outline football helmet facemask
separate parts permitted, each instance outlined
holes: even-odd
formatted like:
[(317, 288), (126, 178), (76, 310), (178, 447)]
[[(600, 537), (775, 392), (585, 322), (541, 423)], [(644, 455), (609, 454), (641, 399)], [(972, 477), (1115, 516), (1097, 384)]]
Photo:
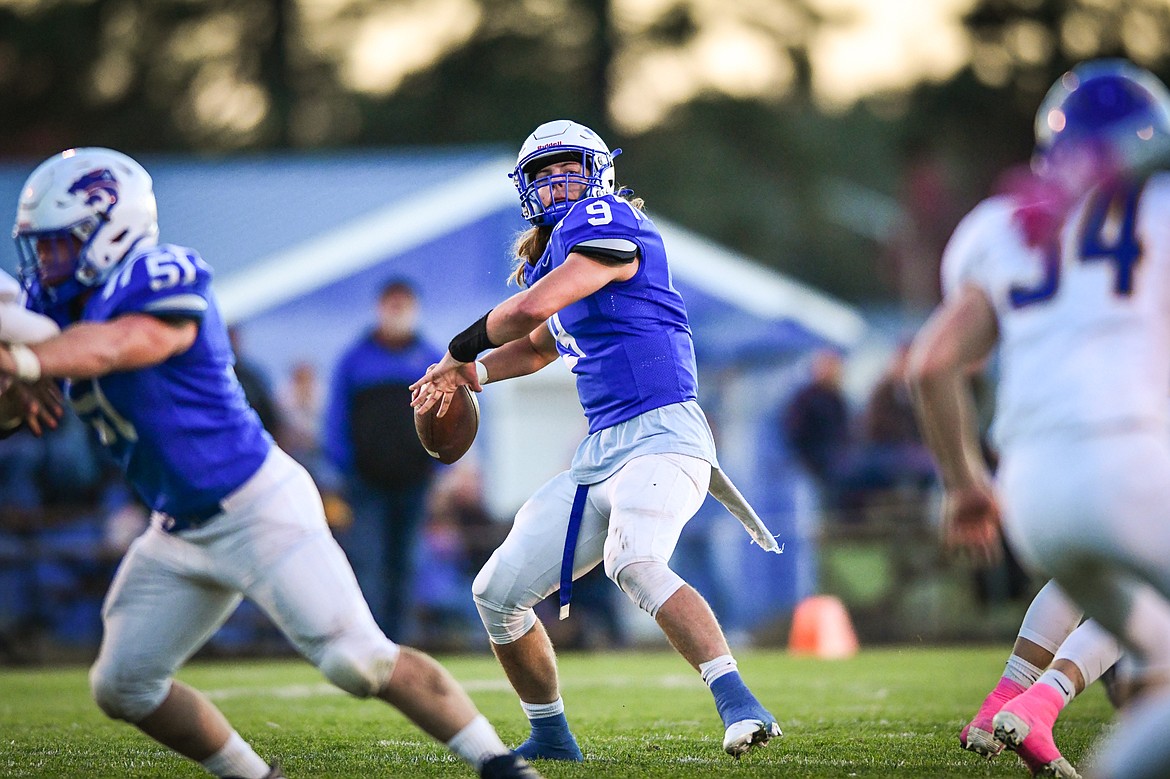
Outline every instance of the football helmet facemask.
[[(555, 120), (541, 125), (527, 138), (520, 149), (516, 167), (510, 176), (519, 194), (522, 216), (534, 226), (553, 226), (561, 220), (578, 199), (610, 194), (615, 191), (615, 174), (613, 159), (621, 153), (620, 148), (611, 152), (603, 140), (589, 128), (569, 120)], [(554, 163), (578, 160), (581, 165), (581, 173), (562, 173), (537, 177), (541, 170)], [(541, 190), (551, 190), (559, 185), (565, 193), (573, 193), (580, 189), (580, 196), (573, 199), (553, 200), (547, 207), (542, 201)]]
[(1125, 170), (1136, 170), (1165, 155), (1170, 144), (1170, 92), (1156, 76), (1124, 59), (1100, 59), (1082, 63), (1060, 77), (1049, 90), (1038, 111), (1035, 122), (1036, 153), (1033, 158), (1033, 167), (1038, 173), (1048, 174), (1063, 165), (1079, 165), (1077, 158), (1086, 154), (1099, 158), (1098, 163)]
[(21, 280), (31, 296), (45, 303), (60, 303), (104, 282), (132, 249), (156, 245), (158, 236), (157, 207), (150, 175), (140, 164), (126, 155), (108, 148), (72, 148), (43, 162), (30, 175), (21, 192), (14, 231), (20, 263)]

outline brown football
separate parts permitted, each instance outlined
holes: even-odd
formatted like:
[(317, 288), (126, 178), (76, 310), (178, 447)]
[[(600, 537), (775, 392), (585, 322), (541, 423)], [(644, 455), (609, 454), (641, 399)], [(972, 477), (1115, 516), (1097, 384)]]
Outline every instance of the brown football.
[(461, 386), (453, 395), (445, 416), (438, 417), (439, 403), (421, 415), (416, 412), (414, 416), (415, 427), (420, 442), (429, 455), (446, 464), (454, 463), (462, 457), (472, 445), (478, 431), (480, 411), (476, 395), (466, 386)]

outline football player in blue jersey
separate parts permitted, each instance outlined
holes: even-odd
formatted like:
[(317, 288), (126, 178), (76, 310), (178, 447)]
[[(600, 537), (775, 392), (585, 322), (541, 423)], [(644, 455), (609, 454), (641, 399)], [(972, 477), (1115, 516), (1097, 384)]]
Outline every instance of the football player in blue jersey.
[(133, 159), (109, 149), (81, 148), (52, 157), (34, 170), (20, 194), (15, 231), (30, 306), (55, 320), (63, 332), (38, 344), (0, 347), (0, 373), (29, 383), (49, 376), (63, 380), (71, 403), (113, 454), (141, 499), (153, 510), (150, 528), (134, 542), (119, 568), (103, 608), (104, 635), (90, 678), (96, 703), (110, 717), (122, 719), (219, 777), (280, 777), (280, 769), (264, 762), (207, 698), (172, 676), (247, 597), (261, 607), (293, 644), (337, 686), (357, 697), (375, 696), (391, 704), (486, 776), (537, 776), (522, 758), (509, 751), (452, 676), (429, 656), (392, 642), (378, 630), (345, 558), (326, 526), (320, 496), (306, 471), (272, 442), (235, 379), (227, 333), (210, 288), (211, 268), (190, 248), (160, 243), (151, 176)]
[(516, 750), (527, 757), (582, 761), (583, 755), (567, 724), (552, 644), (533, 611), (533, 605), (559, 588), (563, 614), (568, 606), (572, 581), (603, 562), (606, 574), (641, 608), (654, 617), (672, 644), (709, 685), (724, 726), (723, 749), (736, 757), (780, 734), (778, 723), (745, 686), (721, 628), (704, 598), (667, 566), (681, 531), (702, 503), (710, 485), (721, 480), (711, 431), (696, 398), (696, 369), (692, 338), (683, 301), (674, 287), (661, 236), (639, 201), (615, 190), (614, 155), (598, 135), (576, 122), (560, 120), (543, 124), (523, 143), (513, 175), (523, 215), (533, 227), (518, 240), (515, 279), (523, 288), (451, 341), (448, 353), (413, 386), (415, 408), (446, 407), (459, 384), (479, 390), (484, 383), (530, 374), (561, 356), (572, 370), (590, 428), (569, 469), (546, 484), (518, 511), (512, 531), (475, 578), (472, 594), (495, 651), (531, 722), (531, 736)]

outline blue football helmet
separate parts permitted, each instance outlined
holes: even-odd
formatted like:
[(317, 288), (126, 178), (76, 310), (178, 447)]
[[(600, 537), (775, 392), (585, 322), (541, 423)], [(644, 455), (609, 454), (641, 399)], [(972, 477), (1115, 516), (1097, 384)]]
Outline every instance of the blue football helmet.
[(1170, 139), (1170, 92), (1156, 76), (1124, 59), (1100, 59), (1082, 63), (1060, 77), (1050, 89), (1042, 103), (1035, 120), (1036, 153), (1032, 162), (1038, 173), (1045, 173), (1080, 150), (1104, 156), (1112, 164), (1128, 170), (1136, 169), (1166, 153)]
[(105, 282), (131, 250), (156, 245), (158, 236), (157, 209), (151, 177), (141, 165), (126, 155), (110, 149), (93, 147), (67, 150), (43, 162), (32, 172), (21, 191), (14, 230), (20, 264), (21, 281), (31, 297), (44, 305), (61, 303)]
[[(610, 194), (615, 191), (615, 172), (612, 160), (622, 152), (619, 148), (611, 152), (603, 140), (589, 128), (569, 120), (555, 120), (541, 125), (526, 139), (520, 150), (516, 167), (510, 176), (519, 193), (522, 216), (534, 226), (552, 226), (558, 223), (578, 199)], [(559, 185), (567, 192), (573, 187), (583, 187), (580, 197), (573, 200), (555, 200), (546, 207), (541, 198), (541, 190), (549, 190)], [(580, 161), (582, 170), (581, 174), (560, 174), (535, 178), (542, 169), (556, 162)]]

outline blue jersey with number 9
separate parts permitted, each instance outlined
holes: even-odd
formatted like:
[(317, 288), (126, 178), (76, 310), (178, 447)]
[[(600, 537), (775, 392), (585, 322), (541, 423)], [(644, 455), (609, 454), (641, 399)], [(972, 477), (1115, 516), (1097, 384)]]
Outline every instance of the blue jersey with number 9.
[(525, 267), (526, 282), (530, 286), (559, 265), (575, 250), (589, 255), (591, 247), (636, 246), (640, 266), (633, 278), (623, 282), (612, 282), (590, 296), (569, 305), (550, 318), (548, 325), (558, 344), (558, 350), (575, 375), (579, 397), (588, 420), (590, 433), (616, 425), (650, 410), (696, 398), (696, 368), (692, 337), (683, 300), (673, 285), (661, 236), (649, 218), (619, 197), (610, 195), (578, 201), (552, 232), (549, 244), (538, 264)]
[(206, 513), (249, 478), (261, 465), (273, 443), (245, 399), (232, 367), (234, 360), (226, 330), (210, 290), (211, 270), (193, 249), (161, 244), (128, 257), (110, 279), (87, 300), (79, 321), (102, 322), (131, 312), (198, 320), (199, 331), (192, 348), (155, 366), (72, 382), (67, 389), (71, 404), (113, 454), (142, 500), (152, 509), (176, 516)]

